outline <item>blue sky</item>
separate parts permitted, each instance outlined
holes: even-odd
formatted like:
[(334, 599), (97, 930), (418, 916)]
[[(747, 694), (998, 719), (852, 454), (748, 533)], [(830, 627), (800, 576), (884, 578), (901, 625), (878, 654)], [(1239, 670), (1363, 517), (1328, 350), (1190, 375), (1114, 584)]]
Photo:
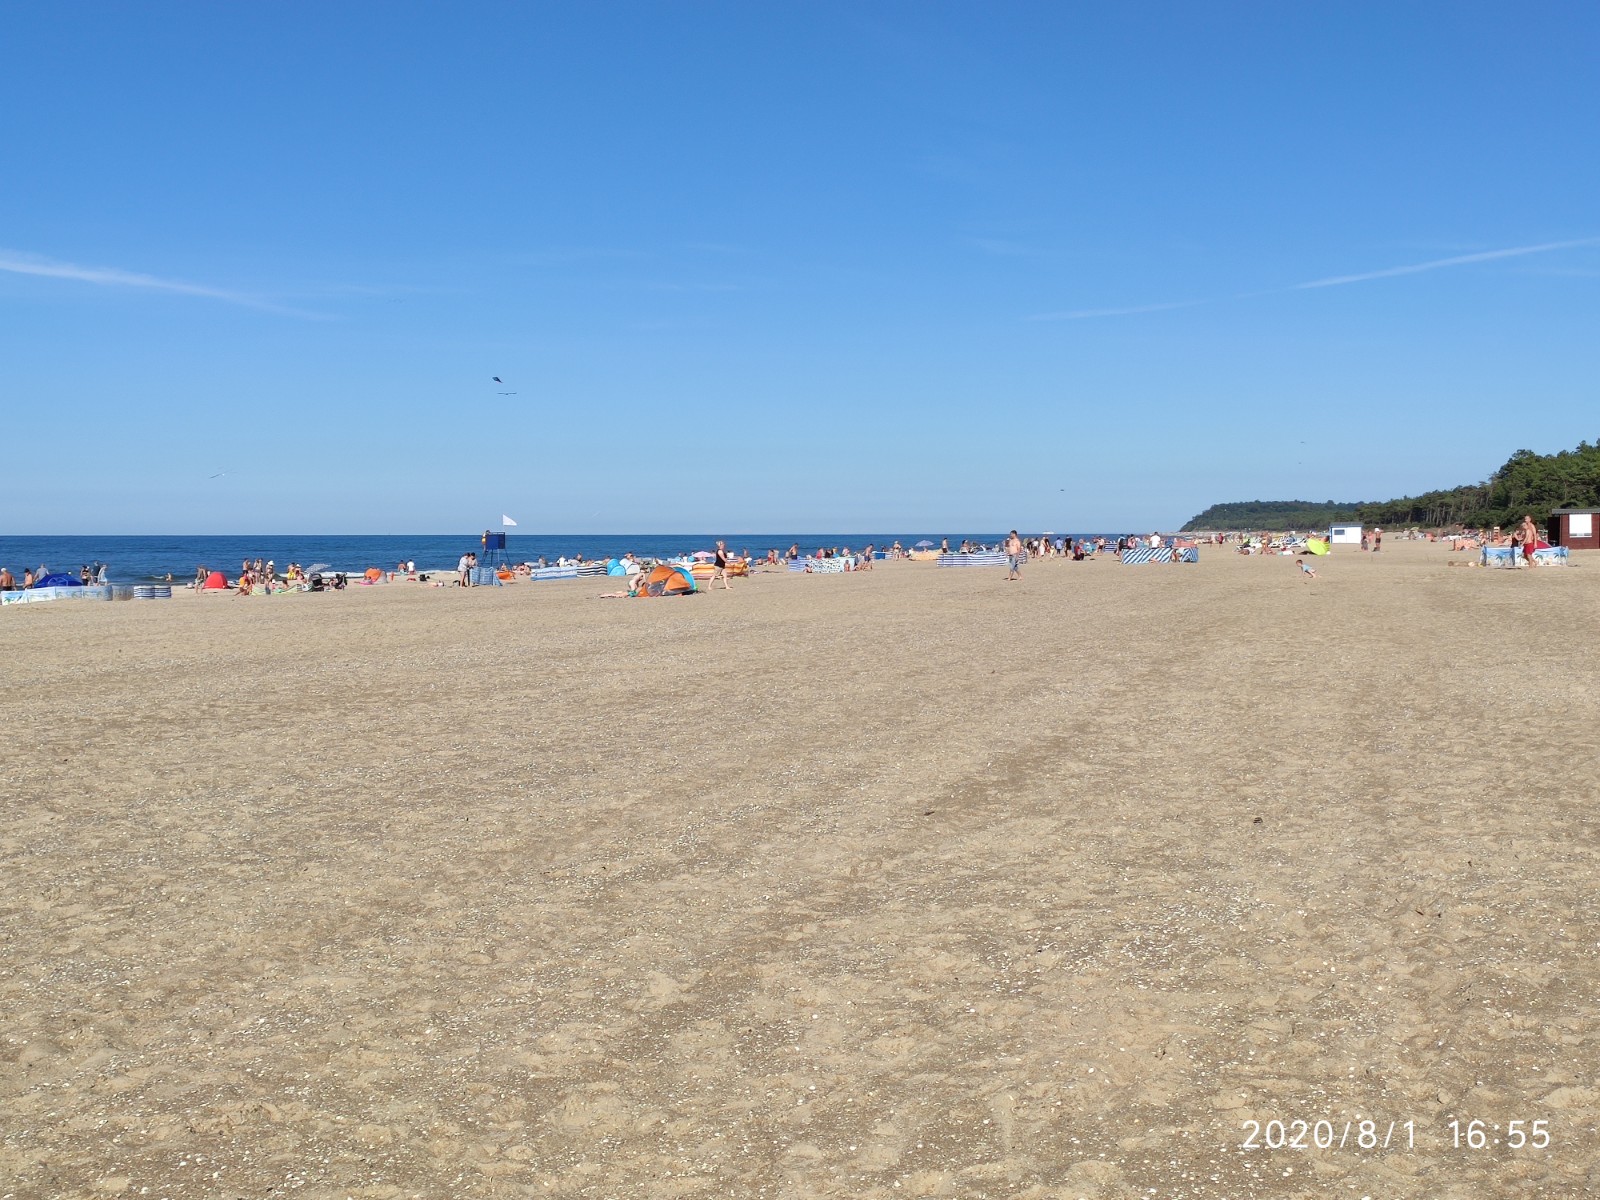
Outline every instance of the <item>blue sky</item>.
[(1481, 479), (1521, 446), (1549, 452), (1600, 436), (1600, 165), (1593, 124), (1600, 105), (1600, 9), (1591, 4), (511, 4), (37, 5), (0, 2), (0, 432), (8, 480), (0, 533), (445, 532), (515, 515), (524, 529), (563, 532), (1174, 527), (1211, 502), (1254, 498), (1375, 499)]

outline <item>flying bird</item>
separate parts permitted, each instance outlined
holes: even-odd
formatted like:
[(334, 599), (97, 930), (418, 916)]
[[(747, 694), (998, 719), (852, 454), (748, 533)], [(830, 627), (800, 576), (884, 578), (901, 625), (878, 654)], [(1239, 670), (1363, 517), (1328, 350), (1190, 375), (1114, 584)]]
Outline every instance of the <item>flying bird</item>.
[(497, 376), (493, 377), (492, 376), (493, 382), (499, 383), (503, 382), (501, 378)]
[(503, 391), (496, 394), (503, 396), (509, 396), (519, 394), (514, 391)]
[(227, 473), (224, 472), (219, 472), (209, 477), (210, 479), (214, 479), (222, 477)]

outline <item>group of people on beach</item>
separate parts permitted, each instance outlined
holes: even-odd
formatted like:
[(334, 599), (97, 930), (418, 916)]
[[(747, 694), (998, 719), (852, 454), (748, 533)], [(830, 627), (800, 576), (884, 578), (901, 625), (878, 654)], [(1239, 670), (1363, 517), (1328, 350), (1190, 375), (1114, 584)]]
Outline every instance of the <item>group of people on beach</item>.
[[(253, 560), (247, 559), (242, 561), (239, 575), (235, 586), (240, 594), (250, 594), (253, 588), (259, 585), (270, 590), (278, 581), (275, 562), (258, 557)], [(196, 587), (203, 587), (211, 573), (206, 566), (202, 565), (197, 568), (195, 583)], [(298, 576), (299, 568), (297, 564), (290, 564), (286, 574), (286, 581)]]
[(0, 591), (10, 591), (22, 589), (31, 590), (35, 585), (35, 581), (48, 575), (48, 568), (42, 563), (37, 570), (25, 569), (23, 580), (19, 583), (8, 567), (0, 567)]
[[(8, 567), (0, 567), (0, 591), (30, 590), (53, 573), (46, 564), (41, 563), (36, 569), (25, 569), (20, 583)], [(78, 582), (86, 586), (107, 584), (108, 565), (97, 561), (91, 564), (84, 564), (75, 576)]]
[[(242, 560), (238, 575), (230, 581), (224, 573), (202, 564), (198, 566), (189, 587), (197, 592), (215, 593), (226, 592), (242, 596), (278, 594), (297, 591), (342, 590), (346, 585), (346, 574), (329, 572), (325, 578), (320, 570), (309, 569), (298, 563), (290, 563), (280, 574), (274, 560), (259, 558)], [(174, 582), (170, 572), (165, 578), (168, 583)]]
[(1486, 529), (1465, 530), (1449, 536), (1450, 548), (1454, 552), (1480, 550), (1486, 547), (1511, 547), (1514, 553), (1529, 567), (1538, 565), (1535, 555), (1538, 550), (1549, 548), (1549, 544), (1542, 536), (1532, 514), (1526, 514), (1508, 534), (1499, 524)]

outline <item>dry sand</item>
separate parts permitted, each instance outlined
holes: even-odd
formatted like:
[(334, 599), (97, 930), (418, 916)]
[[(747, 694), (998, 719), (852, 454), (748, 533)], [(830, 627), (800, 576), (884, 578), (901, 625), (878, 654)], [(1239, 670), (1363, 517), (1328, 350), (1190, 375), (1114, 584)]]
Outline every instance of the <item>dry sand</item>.
[[(0, 612), (7, 820), (0, 838), (0, 1197), (315, 1197), (1550, 1197), (1600, 1194), (1600, 979), (1595, 797), (1600, 750), (1600, 555), (1535, 573), (1447, 570), (1442, 548), (1394, 542), (1376, 557), (1345, 549), (1305, 584), (1291, 563), (1205, 551), (1197, 568), (1035, 562), (1023, 579), (904, 563), (853, 576), (764, 575), (691, 600), (597, 601), (598, 580), (461, 591), (393, 585), (329, 595), (25, 606)], [(1242, 1151), (1248, 1121), (1325, 1121), (1344, 1147)], [(1508, 1122), (1547, 1121), (1548, 1148), (1507, 1149)], [(1454, 1149), (1448, 1122), (1475, 1119), (1499, 1145)], [(1390, 1147), (1360, 1148), (1362, 1118)]]

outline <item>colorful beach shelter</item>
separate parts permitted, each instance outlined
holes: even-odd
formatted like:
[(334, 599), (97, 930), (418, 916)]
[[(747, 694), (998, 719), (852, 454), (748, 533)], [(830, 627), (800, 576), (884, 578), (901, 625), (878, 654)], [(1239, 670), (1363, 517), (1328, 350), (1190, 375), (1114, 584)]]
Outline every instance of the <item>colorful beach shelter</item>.
[(33, 586), (37, 588), (64, 587), (80, 587), (85, 586), (81, 578), (65, 573), (52, 573), (36, 579)]
[(229, 586), (225, 577), (220, 571), (214, 571), (209, 574), (202, 586), (202, 590), (228, 590)]
[(1330, 549), (1328, 540), (1312, 537), (1307, 537), (1306, 546), (1308, 550), (1312, 555), (1323, 556), (1328, 554)]
[(667, 596), (692, 594), (698, 590), (693, 576), (689, 570), (677, 565), (662, 564), (653, 568), (644, 577), (640, 587), (640, 594), (648, 596)]

